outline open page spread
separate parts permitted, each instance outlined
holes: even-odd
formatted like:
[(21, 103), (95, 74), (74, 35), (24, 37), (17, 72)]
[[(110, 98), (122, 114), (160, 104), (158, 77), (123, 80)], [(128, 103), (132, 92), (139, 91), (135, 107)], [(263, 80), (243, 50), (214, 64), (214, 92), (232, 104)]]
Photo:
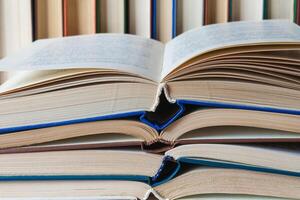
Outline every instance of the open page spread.
[(164, 45), (157, 41), (136, 36), (131, 35), (111, 34), (98, 34), (96, 35), (77, 36), (54, 39), (39, 40), (33, 43), (33, 45), (24, 49), (17, 54), (6, 58), (0, 61), (0, 71), (19, 70), (48, 70), (57, 69), (80, 68), (98, 68), (118, 70), (125, 72), (133, 73), (158, 82), (160, 77), (163, 60)]
[(177, 67), (192, 58), (212, 50), (235, 46), (240, 46), (249, 44), (264, 43), (300, 43), (300, 29), (297, 25), (285, 20), (264, 20), (266, 21), (240, 22), (235, 22), (223, 24), (216, 24), (203, 27), (189, 31), (179, 36), (167, 43), (165, 49), (164, 62), (161, 76), (161, 80)]

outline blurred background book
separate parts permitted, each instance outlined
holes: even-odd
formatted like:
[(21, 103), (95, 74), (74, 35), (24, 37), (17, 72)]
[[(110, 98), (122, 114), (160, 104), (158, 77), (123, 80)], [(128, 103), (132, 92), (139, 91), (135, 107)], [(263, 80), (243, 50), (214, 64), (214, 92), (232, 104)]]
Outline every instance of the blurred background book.
[[(69, 36), (74, 35), (104, 33), (127, 33), (155, 39), (165, 43), (184, 32), (192, 29), (211, 24), (224, 23), (232, 21), (274, 19), (286, 19), (299, 24), (300, 20), (299, 12), (300, 8), (300, 0), (21, 0), (0, 0), (0, 58), (4, 57), (15, 52), (25, 46), (38, 39)], [(2, 72), (0, 76), (0, 82), (4, 82), (8, 78), (13, 75), (13, 72), (7, 74)]]

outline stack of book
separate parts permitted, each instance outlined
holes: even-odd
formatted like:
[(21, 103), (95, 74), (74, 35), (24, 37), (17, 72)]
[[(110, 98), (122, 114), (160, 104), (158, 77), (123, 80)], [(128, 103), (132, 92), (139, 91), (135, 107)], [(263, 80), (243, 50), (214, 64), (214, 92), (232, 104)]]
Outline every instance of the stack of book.
[(0, 198), (43, 199), (151, 199), (300, 199), (300, 156), (299, 152), (300, 130), (300, 26), (285, 20), (264, 20), (266, 21), (238, 22), (210, 25), (186, 32), (166, 44), (144, 37), (125, 34), (98, 34), (39, 40), (23, 50), (0, 61), (0, 70), (7, 71), (13, 69), (20, 72), (2, 85), (0, 89)]
[[(33, 41), (40, 39), (84, 34), (107, 33), (128, 33), (158, 40), (165, 43), (180, 34), (194, 28), (210, 24), (223, 23), (231, 21), (259, 20), (266, 19), (285, 19), (300, 24), (300, 0), (21, 0), (0, 0), (0, 58), (7, 56), (30, 44)], [(0, 84), (13, 75), (12, 73), (0, 73)]]

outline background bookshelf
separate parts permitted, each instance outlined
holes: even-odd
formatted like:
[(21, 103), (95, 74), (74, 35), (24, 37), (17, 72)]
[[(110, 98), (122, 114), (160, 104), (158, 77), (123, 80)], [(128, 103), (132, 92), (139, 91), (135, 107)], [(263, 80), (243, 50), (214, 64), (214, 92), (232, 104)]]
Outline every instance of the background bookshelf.
[[(21, 0), (0, 0), (0, 58), (10, 54), (38, 39), (60, 37), (84, 34), (109, 33), (129, 33), (159, 40), (163, 42), (167, 42), (178, 35), (188, 30), (210, 24), (221, 23), (225, 23), (230, 21), (251, 20), (274, 19), (286, 19), (299, 24), (300, 20), (299, 14), (300, 0)], [(11, 74), (1, 73), (1, 82), (5, 81)]]

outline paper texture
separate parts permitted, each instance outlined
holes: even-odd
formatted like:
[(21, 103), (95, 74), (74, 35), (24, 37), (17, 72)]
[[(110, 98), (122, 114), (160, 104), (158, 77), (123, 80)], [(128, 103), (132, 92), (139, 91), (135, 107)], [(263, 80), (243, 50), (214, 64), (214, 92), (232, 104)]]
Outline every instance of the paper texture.
[(136, 197), (124, 196), (99, 196), (97, 197), (40, 197), (24, 198), (20, 197), (16, 198), (0, 198), (3, 200), (137, 200), (137, 198)]
[(54, 39), (40, 40), (34, 43), (32, 46), (25, 49), (19, 53), (10, 57), (4, 58), (0, 63), (0, 71), (13, 70), (43, 70), (56, 69), (79, 68), (101, 68), (119, 70), (125, 72), (134, 73), (152, 80), (159, 81), (163, 59), (164, 44), (153, 40), (131, 35), (111, 34), (99, 34), (91, 36), (77, 36)]
[(264, 43), (271, 42), (296, 42), (300, 43), (300, 28), (296, 25), (291, 23), (286, 20), (264, 20), (266, 21), (250, 22), (235, 22), (223, 24), (210, 25), (189, 31), (177, 37), (168, 43), (166, 43), (164, 61), (161, 79), (162, 79), (173, 70), (181, 64), (190, 59), (196, 56), (212, 50), (227, 47), (238, 45), (243, 45), (264, 42)]

